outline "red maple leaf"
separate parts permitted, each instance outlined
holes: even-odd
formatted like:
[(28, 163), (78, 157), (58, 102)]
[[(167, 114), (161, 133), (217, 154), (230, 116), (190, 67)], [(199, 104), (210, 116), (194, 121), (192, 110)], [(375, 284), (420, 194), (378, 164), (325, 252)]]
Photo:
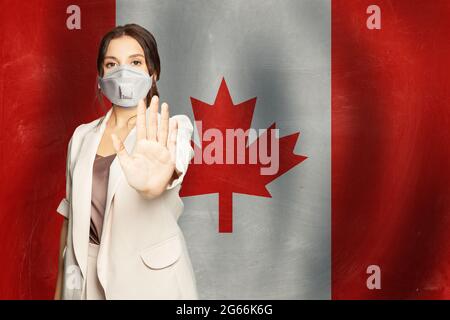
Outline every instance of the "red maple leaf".
[[(215, 193), (219, 193), (219, 233), (232, 232), (232, 194), (237, 193), (267, 197), (271, 197), (266, 185), (306, 159), (306, 156), (294, 154), (293, 150), (299, 135), (299, 132), (280, 138), (272, 135), (275, 128), (275, 122), (260, 135), (252, 144), (248, 146), (248, 136), (245, 137), (245, 163), (237, 163), (237, 155), (238, 151), (236, 139), (233, 147), (226, 143), (227, 129), (241, 129), (245, 131), (250, 128), (256, 101), (256, 97), (236, 105), (233, 104), (231, 97), (224, 78), (223, 78), (213, 106), (194, 98), (190, 97), (199, 137), (204, 137), (207, 130), (213, 128), (223, 136), (223, 142), (212, 138), (208, 142), (200, 138), (201, 147), (190, 141), (195, 153), (183, 182), (180, 192), (181, 197)], [(276, 139), (279, 145), (279, 164), (278, 171), (271, 175), (263, 175), (260, 171), (262, 167), (268, 167), (267, 163), (263, 164), (258, 156), (256, 163), (249, 163), (249, 150), (253, 147), (259, 148), (259, 142), (267, 142), (269, 153), (272, 139)], [(204, 153), (209, 149), (212, 155), (217, 156), (209, 144), (224, 144), (222, 157), (224, 163), (205, 163)], [(233, 158), (234, 163), (226, 162), (227, 154)]]

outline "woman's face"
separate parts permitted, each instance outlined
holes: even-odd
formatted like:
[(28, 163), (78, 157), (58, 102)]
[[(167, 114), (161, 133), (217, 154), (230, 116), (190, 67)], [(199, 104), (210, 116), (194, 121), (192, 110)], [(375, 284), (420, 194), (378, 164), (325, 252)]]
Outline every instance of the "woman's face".
[(127, 36), (121, 36), (121, 37), (113, 39), (110, 41), (103, 63), (103, 71), (104, 75), (110, 72), (113, 68), (118, 66), (127, 64), (131, 66), (142, 70), (147, 73), (149, 73), (146, 63), (143, 49), (137, 41), (133, 37)]

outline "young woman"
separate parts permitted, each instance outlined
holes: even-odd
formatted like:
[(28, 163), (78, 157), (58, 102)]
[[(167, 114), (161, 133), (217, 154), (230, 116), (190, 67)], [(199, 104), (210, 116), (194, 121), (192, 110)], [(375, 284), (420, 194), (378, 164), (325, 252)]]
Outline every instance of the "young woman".
[(70, 140), (67, 153), (66, 195), (56, 210), (65, 217), (61, 232), (59, 268), (55, 299), (198, 299), (194, 273), (183, 234), (177, 223), (184, 207), (179, 195), (181, 183), (194, 154), (190, 142), (194, 126), (186, 115), (169, 116), (169, 105), (163, 102), (159, 113), (159, 101), (156, 83), (160, 74), (160, 64), (156, 41), (150, 32), (135, 23), (115, 28), (106, 34), (101, 41), (97, 58), (98, 80), (98, 91), (102, 93), (112, 102), (112, 106), (103, 117), (77, 127)]

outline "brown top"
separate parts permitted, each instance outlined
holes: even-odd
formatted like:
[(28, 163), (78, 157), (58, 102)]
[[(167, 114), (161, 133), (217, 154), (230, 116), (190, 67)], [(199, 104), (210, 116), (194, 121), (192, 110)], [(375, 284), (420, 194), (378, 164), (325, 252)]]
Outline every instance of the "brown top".
[(96, 155), (93, 167), (92, 190), (91, 205), (91, 212), (90, 233), (89, 237), (91, 243), (100, 244), (101, 235), (103, 223), (103, 218), (105, 210), (109, 176), (109, 169), (111, 164), (114, 159), (116, 154), (112, 154), (105, 157), (96, 154)]

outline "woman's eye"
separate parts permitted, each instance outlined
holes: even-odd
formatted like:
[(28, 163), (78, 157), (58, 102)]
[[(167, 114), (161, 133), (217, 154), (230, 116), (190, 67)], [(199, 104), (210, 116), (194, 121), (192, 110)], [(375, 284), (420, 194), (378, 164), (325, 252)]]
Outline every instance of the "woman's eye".
[(141, 65), (142, 64), (141, 61), (137, 60), (131, 62), (133, 63), (131, 64), (136, 65)]
[(113, 67), (113, 66), (115, 63), (110, 62), (106, 64), (106, 67), (109, 68)]

